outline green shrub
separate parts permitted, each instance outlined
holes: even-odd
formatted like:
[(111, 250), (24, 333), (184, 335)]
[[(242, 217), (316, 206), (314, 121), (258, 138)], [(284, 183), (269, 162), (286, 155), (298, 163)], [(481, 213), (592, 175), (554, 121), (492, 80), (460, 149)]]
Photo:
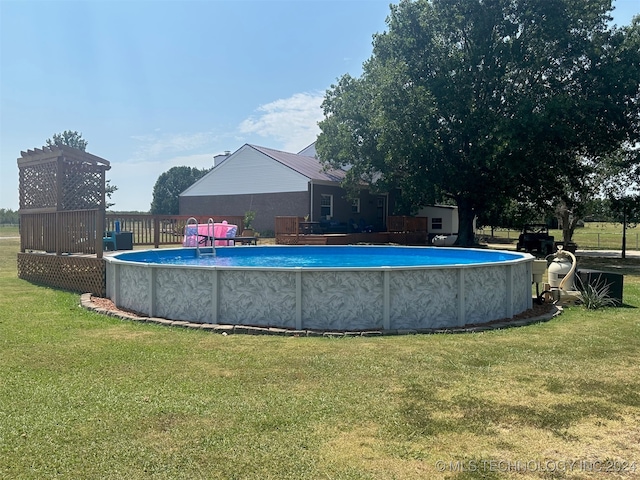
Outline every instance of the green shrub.
[(586, 309), (594, 310), (605, 307), (616, 306), (616, 300), (609, 296), (609, 290), (610, 284), (608, 284), (603, 280), (598, 279), (598, 281), (593, 285), (589, 284), (585, 284), (581, 281), (580, 277), (576, 277), (578, 290), (580, 291), (580, 303), (584, 305)]

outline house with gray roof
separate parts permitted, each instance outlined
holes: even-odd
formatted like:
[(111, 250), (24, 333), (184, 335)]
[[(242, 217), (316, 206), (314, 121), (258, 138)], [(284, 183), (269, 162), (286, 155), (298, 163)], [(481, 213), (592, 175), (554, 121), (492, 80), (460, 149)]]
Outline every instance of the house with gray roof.
[(253, 225), (257, 231), (275, 231), (275, 216), (308, 216), (310, 222), (322, 222), (323, 231), (352, 231), (351, 223), (371, 225), (377, 230), (384, 230), (391, 205), (389, 194), (372, 194), (366, 189), (362, 189), (357, 198), (350, 199), (340, 184), (347, 172), (339, 169), (324, 169), (316, 156), (314, 143), (298, 153), (290, 153), (246, 143), (235, 152), (215, 157), (215, 168), (179, 195), (180, 215), (243, 215), (248, 211), (256, 211), (256, 216)]

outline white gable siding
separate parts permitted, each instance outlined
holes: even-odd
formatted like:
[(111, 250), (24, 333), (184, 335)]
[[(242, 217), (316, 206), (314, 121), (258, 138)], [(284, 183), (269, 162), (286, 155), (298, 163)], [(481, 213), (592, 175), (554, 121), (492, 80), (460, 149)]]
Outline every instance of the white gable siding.
[(315, 142), (310, 145), (298, 153), (300, 155), (308, 156), (313, 157), (317, 157), (317, 152), (315, 146)]
[(292, 192), (307, 191), (309, 179), (287, 167), (249, 146), (245, 145), (220, 165), (180, 195), (185, 196), (229, 195)]
[[(456, 234), (458, 233), (458, 208), (451, 206), (427, 206), (421, 208), (418, 212), (418, 216), (424, 216), (428, 217), (428, 232), (434, 234), (441, 234), (445, 235)], [(432, 220), (435, 218), (442, 218), (442, 229), (438, 230), (432, 230)]]

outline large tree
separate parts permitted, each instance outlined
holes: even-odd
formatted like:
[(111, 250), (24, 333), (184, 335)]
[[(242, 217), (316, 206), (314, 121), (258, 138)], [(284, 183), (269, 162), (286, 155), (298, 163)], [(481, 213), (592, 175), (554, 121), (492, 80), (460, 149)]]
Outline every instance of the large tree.
[[(66, 130), (61, 133), (54, 134), (51, 138), (46, 140), (46, 145), (50, 147), (62, 145), (77, 149), (84, 152), (89, 142), (82, 138), (82, 134), (77, 131)], [(105, 192), (106, 200), (105, 207), (108, 209), (116, 204), (109, 202), (114, 192), (118, 190), (118, 187), (110, 183), (110, 179), (107, 179), (105, 183)]]
[(84, 152), (89, 142), (82, 138), (82, 133), (75, 131), (65, 130), (64, 132), (55, 134), (51, 138), (46, 140), (46, 144), (50, 147), (63, 145), (80, 150)]
[(153, 214), (175, 215), (179, 214), (179, 194), (181, 193), (211, 170), (209, 169), (199, 169), (194, 167), (182, 166), (176, 166), (161, 174), (154, 185), (153, 192), (153, 198), (150, 211)]
[(610, 0), (401, 0), (387, 19), (388, 31), (374, 36), (373, 55), (364, 65), (360, 79), (345, 75), (327, 92), (323, 105), (325, 118), (320, 124), (321, 132), (316, 145), (321, 160), (332, 166), (350, 166), (345, 183), (352, 186), (367, 182), (375, 190), (400, 189), (404, 211), (445, 197), (459, 205), (459, 245), (473, 244), (473, 217), (500, 198), (530, 201), (540, 204), (561, 194), (568, 183), (579, 188), (584, 172), (582, 158), (597, 159), (626, 141), (637, 128), (637, 103), (640, 53), (631, 38), (638, 33), (637, 23), (625, 30), (609, 27)]

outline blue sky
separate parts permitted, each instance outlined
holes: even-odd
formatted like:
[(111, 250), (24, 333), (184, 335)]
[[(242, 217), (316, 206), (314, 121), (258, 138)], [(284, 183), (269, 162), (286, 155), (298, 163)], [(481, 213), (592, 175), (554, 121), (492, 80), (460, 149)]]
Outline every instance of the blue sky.
[[(18, 170), (16, 161), (21, 151), (44, 146), (46, 139), (65, 130), (78, 130), (88, 142), (87, 151), (112, 162), (107, 176), (119, 189), (112, 198), (115, 210), (149, 210), (153, 189), (159, 175), (175, 165), (210, 168), (214, 154), (236, 150), (246, 142), (296, 153), (314, 141), (318, 132), (317, 123), (322, 117), (320, 106), (325, 91), (344, 73), (360, 76), (362, 63), (372, 54), (372, 35), (385, 30), (390, 0), (154, 0), (104, 0), (64, 1), (0, 0), (0, 208), (18, 209)], [(640, 0), (615, 0), (614, 21), (619, 25), (629, 24), (633, 15), (640, 13)]]

